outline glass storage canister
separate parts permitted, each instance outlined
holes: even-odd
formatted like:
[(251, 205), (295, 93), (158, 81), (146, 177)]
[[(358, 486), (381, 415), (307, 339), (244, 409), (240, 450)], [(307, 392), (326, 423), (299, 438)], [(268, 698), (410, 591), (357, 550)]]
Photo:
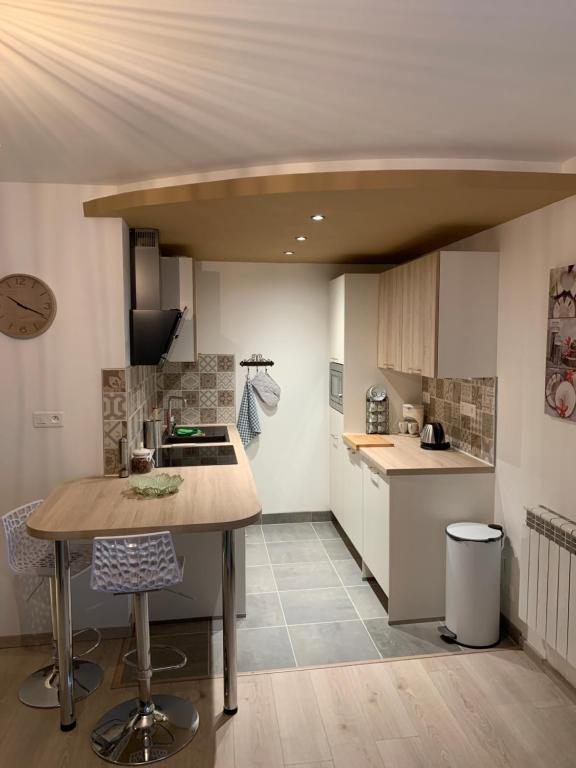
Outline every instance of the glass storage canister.
[(137, 474), (144, 474), (149, 472), (154, 468), (153, 451), (152, 449), (144, 448), (142, 443), (139, 448), (134, 449), (132, 453), (131, 466), (132, 473)]

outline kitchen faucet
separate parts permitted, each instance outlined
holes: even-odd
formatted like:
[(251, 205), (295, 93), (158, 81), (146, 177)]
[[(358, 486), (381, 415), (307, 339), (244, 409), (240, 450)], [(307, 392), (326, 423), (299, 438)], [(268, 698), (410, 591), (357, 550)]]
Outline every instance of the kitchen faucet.
[(182, 402), (186, 407), (187, 403), (187, 399), (181, 396), (170, 396), (168, 399), (167, 422), (166, 427), (168, 435), (172, 435), (175, 425), (175, 418), (172, 414), (172, 404), (174, 401), (178, 401)]

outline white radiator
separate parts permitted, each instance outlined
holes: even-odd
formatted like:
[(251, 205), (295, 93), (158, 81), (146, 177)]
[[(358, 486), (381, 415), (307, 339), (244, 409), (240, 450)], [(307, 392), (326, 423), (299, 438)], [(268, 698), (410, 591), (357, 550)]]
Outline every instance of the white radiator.
[(526, 521), (527, 533), (523, 541), (523, 550), (521, 554), (520, 595), (519, 616), (543, 640), (572, 665), (576, 666), (576, 524), (542, 506), (527, 510)]

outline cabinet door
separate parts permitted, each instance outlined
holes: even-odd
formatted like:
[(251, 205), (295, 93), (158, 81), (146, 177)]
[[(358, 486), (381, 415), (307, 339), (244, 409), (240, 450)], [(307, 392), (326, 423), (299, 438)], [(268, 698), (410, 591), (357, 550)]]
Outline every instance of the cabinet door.
[(402, 370), (402, 308), (404, 267), (398, 267), (381, 274), (380, 279), (379, 310), (378, 339), (378, 367)]
[(362, 463), (359, 453), (344, 445), (343, 450), (342, 477), (342, 509), (340, 522), (345, 532), (361, 556), (363, 551), (363, 496)]
[(345, 275), (330, 281), (329, 306), (329, 327), (330, 361), (344, 364), (345, 310)]
[(439, 253), (432, 253), (403, 266), (404, 270), (402, 308), (402, 371), (432, 377), (436, 376), (438, 288)]
[(343, 455), (342, 437), (338, 434), (330, 434), (329, 439), (329, 453), (330, 461), (329, 465), (330, 479), (329, 492), (330, 490), (330, 503), (332, 512), (343, 527), (342, 512), (343, 508), (342, 501), (342, 473)]
[(390, 583), (389, 574), (389, 486), (386, 480), (372, 467), (364, 463), (363, 468), (363, 505), (364, 533), (363, 538), (364, 544), (363, 559), (374, 577), (387, 596), (390, 597), (389, 590)]

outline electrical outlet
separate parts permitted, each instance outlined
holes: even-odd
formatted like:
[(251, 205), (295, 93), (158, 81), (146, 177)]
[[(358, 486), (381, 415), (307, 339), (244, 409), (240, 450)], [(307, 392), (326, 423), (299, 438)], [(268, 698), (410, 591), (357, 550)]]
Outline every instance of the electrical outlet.
[(33, 412), (33, 426), (37, 428), (59, 428), (64, 426), (63, 417), (63, 412)]
[(424, 404), (429, 404), (430, 402), (430, 393), (428, 392), (423, 392), (422, 395), (422, 399)]
[(461, 401), (460, 408), (461, 415), (470, 416), (468, 417), (475, 418), (476, 416), (476, 406), (472, 404)]

